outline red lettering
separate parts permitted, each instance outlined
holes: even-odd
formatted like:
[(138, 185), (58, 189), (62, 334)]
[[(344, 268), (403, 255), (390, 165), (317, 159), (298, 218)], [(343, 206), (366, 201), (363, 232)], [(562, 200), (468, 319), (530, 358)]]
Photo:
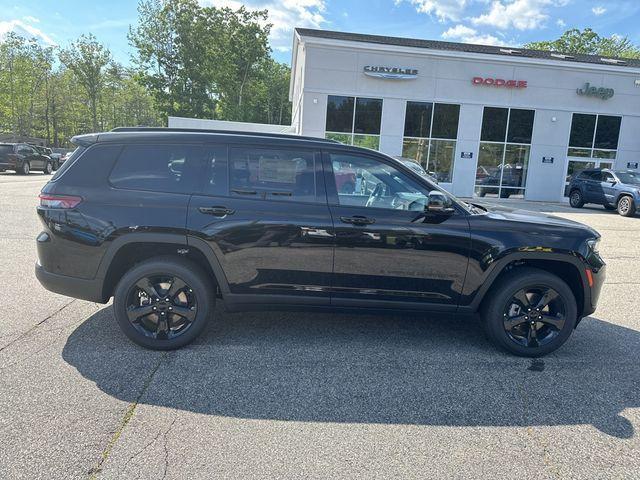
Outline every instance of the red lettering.
[(486, 85), (493, 85), (494, 81), (494, 79), (492, 78), (485, 78), (483, 82)]
[(496, 79), (494, 85), (497, 87), (501, 87), (505, 85), (506, 81), (503, 79)]
[(528, 84), (526, 80), (512, 80), (498, 79), (490, 77), (472, 77), (472, 84), (477, 85), (483, 85), (499, 87), (512, 88), (527, 88)]
[(512, 88), (516, 87), (516, 81), (514, 80), (508, 80), (506, 83), (506, 87), (508, 88)]
[(472, 82), (472, 83), (478, 85), (476, 84), (481, 84), (483, 82), (483, 78), (481, 77), (473, 77)]
[(527, 86), (527, 81), (519, 80), (517, 83), (517, 87), (520, 88), (526, 88)]

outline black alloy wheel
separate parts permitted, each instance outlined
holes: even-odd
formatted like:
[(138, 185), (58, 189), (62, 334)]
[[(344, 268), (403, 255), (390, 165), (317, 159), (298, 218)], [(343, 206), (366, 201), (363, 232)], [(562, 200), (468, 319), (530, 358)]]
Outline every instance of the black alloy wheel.
[(215, 305), (215, 279), (208, 275), (197, 265), (187, 259), (174, 256), (163, 256), (149, 259), (136, 265), (123, 275), (113, 292), (115, 317), (123, 333), (132, 341), (146, 348), (158, 350), (172, 350), (187, 345), (197, 338), (207, 325), (214, 311)]
[(517, 344), (529, 348), (534, 348), (547, 345), (557, 338), (565, 325), (566, 315), (566, 307), (563, 298), (552, 288), (545, 286), (537, 286), (518, 290), (507, 303), (503, 316), (503, 324), (505, 331), (510, 339)]
[(548, 354), (563, 345), (571, 335), (578, 320), (578, 307), (572, 290), (562, 279), (547, 271), (522, 265), (502, 275), (491, 288), (487, 299), (483, 303), (481, 310), (483, 325), (488, 338), (496, 345), (518, 356), (537, 357)]
[(176, 276), (160, 275), (140, 278), (129, 291), (127, 305), (127, 316), (134, 328), (142, 335), (155, 339), (169, 340), (181, 336), (192, 326), (197, 314), (197, 300), (192, 288), (183, 280)]

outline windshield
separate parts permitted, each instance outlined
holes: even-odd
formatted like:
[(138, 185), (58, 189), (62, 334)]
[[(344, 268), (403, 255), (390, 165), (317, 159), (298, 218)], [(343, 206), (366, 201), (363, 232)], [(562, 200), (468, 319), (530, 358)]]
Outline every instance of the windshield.
[(622, 183), (627, 184), (636, 185), (640, 185), (640, 173), (632, 172), (616, 172), (616, 175)]

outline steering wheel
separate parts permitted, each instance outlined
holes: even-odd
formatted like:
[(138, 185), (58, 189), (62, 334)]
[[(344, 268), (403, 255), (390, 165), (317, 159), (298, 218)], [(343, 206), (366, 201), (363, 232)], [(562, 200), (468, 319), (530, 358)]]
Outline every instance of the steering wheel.
[(376, 185), (372, 191), (366, 203), (366, 207), (370, 207), (382, 197), (385, 191), (385, 187), (384, 183), (380, 182), (376, 184)]

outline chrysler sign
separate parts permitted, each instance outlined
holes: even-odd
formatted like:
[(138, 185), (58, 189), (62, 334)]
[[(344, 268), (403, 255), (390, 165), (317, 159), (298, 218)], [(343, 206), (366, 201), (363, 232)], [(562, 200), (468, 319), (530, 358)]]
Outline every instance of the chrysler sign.
[(366, 65), (363, 69), (365, 75), (373, 77), (388, 79), (416, 79), (419, 70), (411, 68), (376, 66)]
[(487, 77), (473, 77), (472, 80), (473, 85), (481, 85), (497, 87), (510, 88), (517, 88), (515, 89), (527, 88), (527, 80), (507, 80), (499, 78)]

